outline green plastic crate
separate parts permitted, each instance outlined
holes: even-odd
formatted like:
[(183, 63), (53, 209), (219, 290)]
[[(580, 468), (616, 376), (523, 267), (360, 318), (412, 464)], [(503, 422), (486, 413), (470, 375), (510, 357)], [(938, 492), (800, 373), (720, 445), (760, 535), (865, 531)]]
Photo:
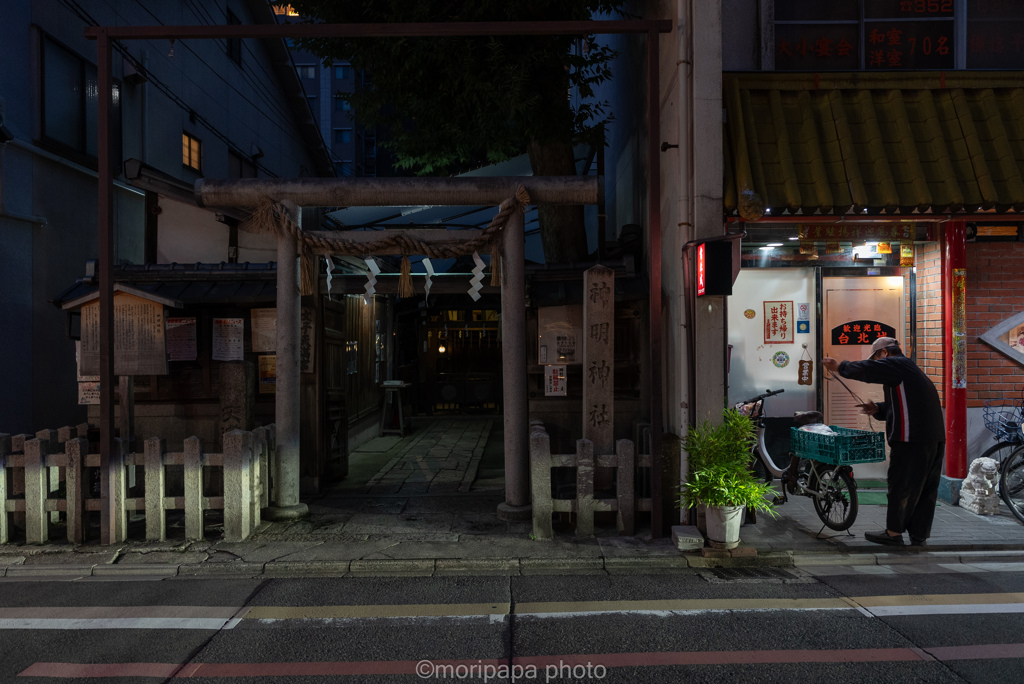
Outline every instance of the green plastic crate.
[(885, 439), (883, 433), (859, 430), (834, 426), (829, 427), (838, 434), (828, 435), (801, 430), (795, 427), (791, 428), (791, 439), (792, 451), (800, 457), (835, 465), (876, 462), (885, 461)]

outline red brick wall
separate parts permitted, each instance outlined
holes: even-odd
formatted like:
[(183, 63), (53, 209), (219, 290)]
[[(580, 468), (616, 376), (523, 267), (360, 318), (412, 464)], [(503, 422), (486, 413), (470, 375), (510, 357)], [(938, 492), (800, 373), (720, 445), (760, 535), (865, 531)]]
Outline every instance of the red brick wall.
[[(1024, 244), (1015, 242), (984, 242), (967, 244), (967, 267), (966, 305), (967, 327), (967, 407), (980, 407), (986, 399), (1016, 400), (1024, 386), (1024, 369), (1017, 363), (978, 340), (978, 336), (1015, 314), (1024, 310)], [(921, 270), (919, 266), (918, 271), (919, 283)]]
[(944, 369), (943, 364), (945, 344), (945, 328), (943, 323), (941, 252), (940, 243), (933, 242), (915, 245), (915, 254), (917, 293), (917, 357), (917, 363), (934, 382), (944, 401)]

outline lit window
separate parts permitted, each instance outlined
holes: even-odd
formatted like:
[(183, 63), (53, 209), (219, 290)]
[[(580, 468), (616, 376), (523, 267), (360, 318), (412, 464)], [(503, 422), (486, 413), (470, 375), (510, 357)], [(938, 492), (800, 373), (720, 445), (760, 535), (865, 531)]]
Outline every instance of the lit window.
[(273, 5), (273, 11), (275, 15), (282, 16), (296, 17), (300, 16), (298, 12), (290, 5)]
[(183, 132), (182, 136), (183, 150), (183, 165), (197, 171), (201, 171), (201, 141), (188, 133)]
[(334, 76), (336, 80), (344, 80), (350, 78), (352, 74), (351, 66), (347, 65), (339, 65), (334, 67), (335, 72)]
[(352, 142), (352, 129), (335, 129), (334, 142), (337, 143), (343, 143), (347, 144)]

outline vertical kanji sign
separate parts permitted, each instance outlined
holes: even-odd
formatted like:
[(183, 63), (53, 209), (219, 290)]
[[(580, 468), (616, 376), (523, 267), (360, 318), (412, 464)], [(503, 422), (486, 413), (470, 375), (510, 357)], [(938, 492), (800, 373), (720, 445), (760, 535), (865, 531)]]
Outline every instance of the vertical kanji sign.
[(792, 301), (764, 301), (764, 343), (794, 343), (794, 307)]

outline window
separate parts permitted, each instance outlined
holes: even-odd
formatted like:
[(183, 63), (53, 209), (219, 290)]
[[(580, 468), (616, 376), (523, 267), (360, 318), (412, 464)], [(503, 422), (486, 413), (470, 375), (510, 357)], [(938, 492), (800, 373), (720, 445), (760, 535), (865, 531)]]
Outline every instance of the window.
[(354, 176), (354, 166), (351, 160), (336, 162), (334, 164), (337, 176)]
[(351, 106), (348, 100), (336, 96), (335, 101), (335, 111), (351, 111)]
[(334, 129), (334, 142), (337, 143), (347, 144), (352, 142), (352, 129)]
[(313, 112), (314, 116), (317, 116), (318, 113), (317, 108), (317, 98), (314, 96), (307, 96), (307, 101), (309, 105), (311, 112)]
[(316, 74), (316, 65), (298, 65), (296, 68), (300, 78), (304, 78), (309, 79), (315, 78)]
[(352, 74), (352, 69), (350, 65), (338, 65), (334, 67), (334, 78), (337, 80), (345, 80), (351, 78)]
[(298, 12), (290, 5), (274, 5), (273, 10), (274, 14), (280, 16), (296, 17), (300, 16)]
[(252, 161), (230, 150), (228, 152), (228, 178), (253, 178), (257, 177), (257, 167)]
[(183, 165), (199, 172), (201, 171), (201, 141), (184, 131), (182, 135)]
[(1024, 69), (1024, 3), (1014, 0), (876, 0), (829, 3), (816, 0), (775, 0), (775, 70), (807, 71), (883, 70)]
[[(226, 42), (226, 54), (232, 61), (239, 65), (241, 64), (242, 56), (242, 43), (241, 39), (235, 38), (228, 38)], [(229, 8), (226, 13), (226, 23), (229, 25), (240, 25), (242, 22)]]
[[(97, 154), (97, 133), (98, 79), (96, 67), (44, 35), (42, 43), (41, 78), (41, 139), (63, 150), (95, 158)], [(111, 87), (112, 93), (112, 104), (111, 111), (115, 159), (120, 159), (121, 124), (120, 109), (120, 83), (114, 82)]]

